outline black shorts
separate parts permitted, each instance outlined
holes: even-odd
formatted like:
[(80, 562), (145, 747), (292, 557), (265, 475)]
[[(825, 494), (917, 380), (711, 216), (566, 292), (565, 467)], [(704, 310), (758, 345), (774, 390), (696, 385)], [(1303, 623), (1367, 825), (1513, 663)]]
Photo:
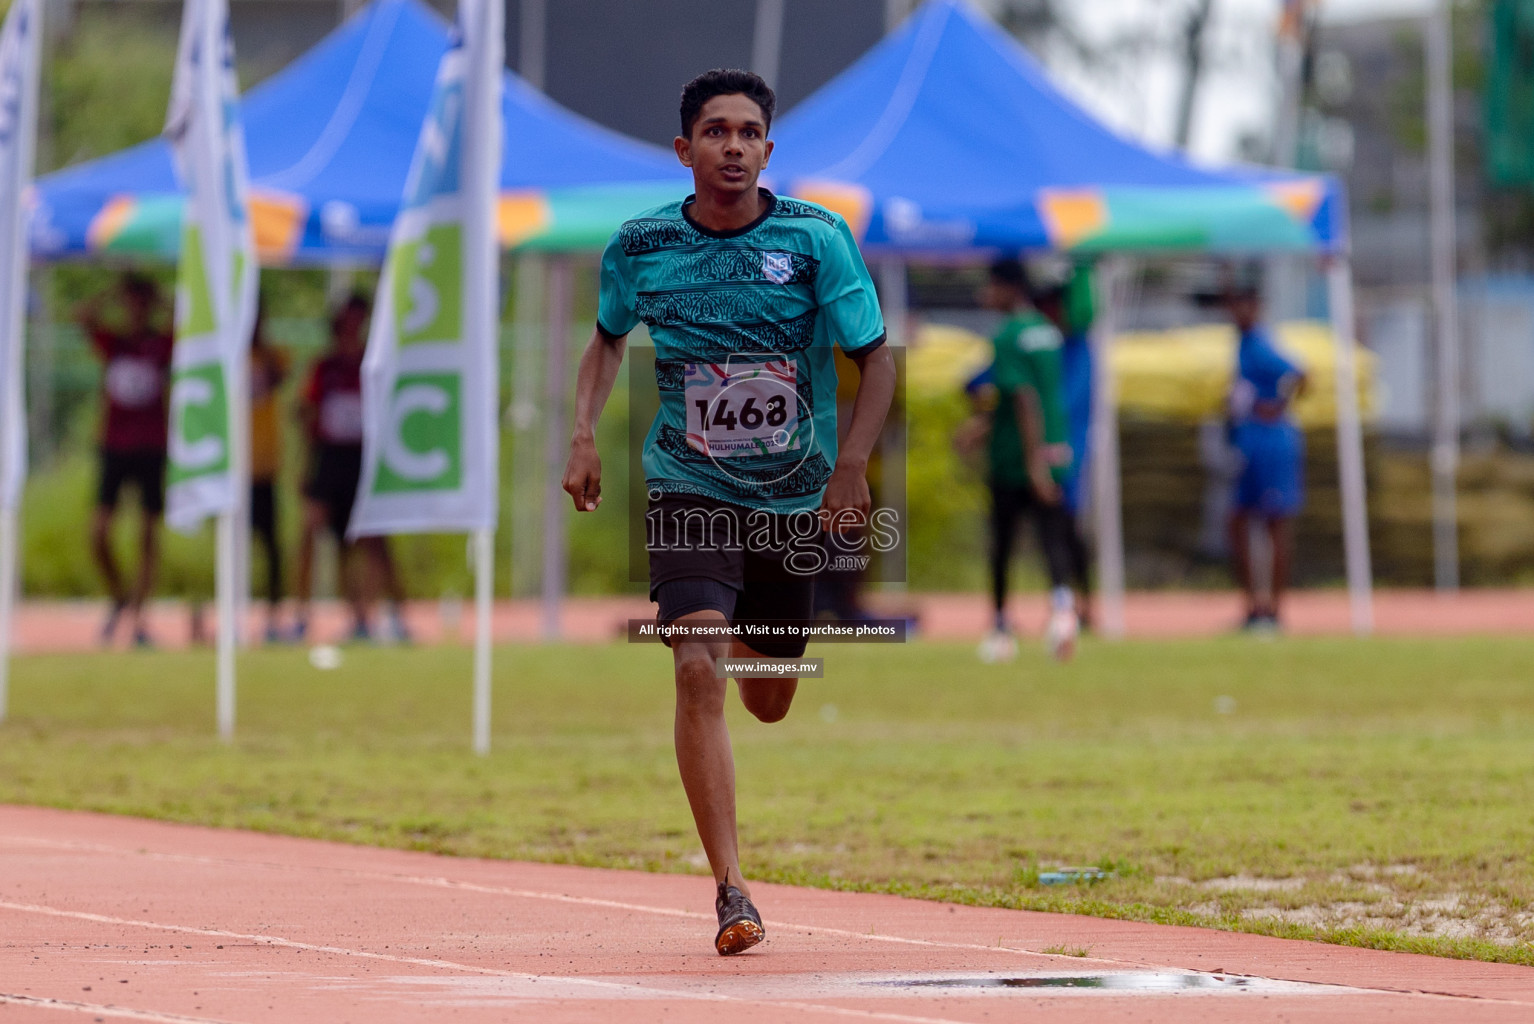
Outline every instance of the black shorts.
[(121, 451), (102, 449), (100, 453), (100, 471), (97, 494), (98, 507), (112, 509), (116, 508), (124, 483), (131, 483), (137, 491), (141, 507), (145, 514), (157, 517), (164, 513), (165, 499), (166, 454), (159, 450)]
[[(646, 536), (650, 570), (650, 598), (659, 604), (658, 621), (664, 625), (695, 611), (717, 610), (734, 626), (776, 623), (808, 624), (813, 619), (814, 579), (824, 559), (818, 519), (813, 513), (786, 515), (752, 510), (699, 496), (666, 496), (650, 502), (646, 517)], [(796, 659), (804, 654), (806, 640), (802, 636), (777, 639), (754, 637), (746, 643), (758, 655)]]
[(314, 450), (311, 472), (304, 488), (305, 496), (321, 504), (326, 509), (326, 524), (338, 540), (344, 542), (356, 497), (362, 469), (362, 447), (358, 445), (335, 445), (319, 444)]
[(250, 492), (250, 518), (253, 531), (259, 536), (275, 536), (277, 519), (276, 507), (275, 482), (269, 479), (252, 481)]

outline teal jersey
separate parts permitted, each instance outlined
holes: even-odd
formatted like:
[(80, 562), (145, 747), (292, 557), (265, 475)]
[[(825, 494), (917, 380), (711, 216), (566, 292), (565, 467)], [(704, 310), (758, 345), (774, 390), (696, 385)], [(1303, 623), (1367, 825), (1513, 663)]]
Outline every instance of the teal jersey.
[(704, 496), (741, 506), (785, 513), (818, 508), (837, 456), (835, 343), (848, 355), (864, 354), (884, 342), (885, 332), (874, 286), (848, 226), (840, 216), (812, 203), (775, 197), (763, 190), (768, 209), (756, 222), (732, 233), (711, 232), (694, 224), (684, 213), (693, 197), (652, 209), (626, 222), (609, 240), (601, 264), (598, 328), (609, 336), (624, 336), (643, 321), (655, 345), (659, 411), (646, 439), (642, 463), (650, 492)]

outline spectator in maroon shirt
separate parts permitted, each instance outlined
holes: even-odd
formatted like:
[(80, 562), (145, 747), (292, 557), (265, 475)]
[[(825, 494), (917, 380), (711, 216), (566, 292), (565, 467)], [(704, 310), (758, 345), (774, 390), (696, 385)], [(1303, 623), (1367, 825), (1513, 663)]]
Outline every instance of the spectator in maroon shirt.
[[(102, 313), (106, 294), (83, 305), (78, 317), (103, 365), (100, 470), (92, 529), (92, 550), (112, 599), (111, 610), (101, 632), (102, 644), (110, 644), (125, 613), (131, 622), (135, 644), (150, 645), (143, 609), (155, 581), (159, 551), (159, 521), (164, 510), (169, 380), (173, 339), (164, 326), (170, 317), (154, 279), (132, 271), (124, 275), (113, 294), (119, 308), (111, 318)], [(131, 591), (125, 585), (110, 543), (111, 530), (124, 484), (136, 491), (141, 512), (138, 573)]]
[[(331, 347), (313, 366), (301, 396), (299, 417), (310, 444), (309, 466), (304, 487), (305, 508), (297, 577), (298, 616), (295, 624), (296, 638), (302, 640), (307, 632), (312, 583), (314, 545), (321, 531), (329, 530), (340, 548), (342, 577), (353, 616), (352, 639), (369, 639), (368, 610), (379, 583), (391, 599), (391, 623), (395, 639), (410, 639), (401, 617), (402, 589), (385, 537), (364, 537), (353, 546), (345, 538), (361, 476), (363, 452), (363, 424), (361, 371), (370, 302), (361, 295), (352, 295), (333, 315), (331, 325)], [(366, 565), (362, 574), (347, 571), (354, 546), (363, 553)]]

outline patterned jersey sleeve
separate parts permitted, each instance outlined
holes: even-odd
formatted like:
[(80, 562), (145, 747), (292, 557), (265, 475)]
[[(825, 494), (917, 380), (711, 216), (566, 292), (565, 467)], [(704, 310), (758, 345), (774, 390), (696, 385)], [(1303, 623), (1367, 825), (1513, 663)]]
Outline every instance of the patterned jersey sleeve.
[(604, 334), (612, 338), (624, 336), (635, 328), (639, 321), (635, 308), (633, 283), (631, 279), (631, 263), (624, 251), (620, 239), (621, 229), (610, 238), (603, 254), (600, 270), (597, 327)]
[(836, 229), (825, 245), (815, 285), (816, 297), (823, 315), (828, 317), (831, 335), (844, 353), (852, 356), (870, 351), (885, 341), (885, 329), (875, 287), (852, 234), (844, 219), (836, 216)]

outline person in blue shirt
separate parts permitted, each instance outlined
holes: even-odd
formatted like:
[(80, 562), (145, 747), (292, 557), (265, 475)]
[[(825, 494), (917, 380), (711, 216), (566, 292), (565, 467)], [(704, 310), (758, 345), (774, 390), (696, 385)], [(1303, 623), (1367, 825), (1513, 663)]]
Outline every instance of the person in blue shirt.
[[(895, 391), (896, 373), (872, 281), (843, 217), (814, 204), (778, 197), (757, 185), (774, 147), (768, 136), (776, 98), (759, 76), (739, 70), (713, 70), (683, 88), (676, 155), (693, 173), (695, 194), (630, 218), (611, 238), (602, 257), (597, 325), (578, 370), (574, 430), (563, 484), (578, 512), (595, 512), (601, 502), (601, 464), (594, 438), (595, 424), (619, 374), (628, 334), (643, 322), (654, 345), (659, 410), (644, 443), (642, 462), (649, 502), (645, 515), (651, 598), (672, 651), (676, 690), (675, 743), (680, 774), (716, 885), (717, 953), (735, 954), (759, 943), (765, 934), (739, 865), (733, 759), (725, 717), (727, 684), (718, 664), (725, 658), (799, 658), (813, 607), (813, 578), (826, 561), (823, 530), (849, 537), (870, 519), (867, 465)], [(759, 675), (736, 674), (742, 703), (758, 720), (779, 722), (790, 709), (798, 679), (761, 670)], [(848, 424), (838, 443), (834, 344), (852, 360), (861, 375)]]
[[(1237, 363), (1228, 411), (1232, 442), (1244, 462), (1236, 487), (1230, 520), (1230, 544), (1236, 577), (1244, 592), (1246, 605), (1245, 628), (1267, 630), (1277, 629), (1282, 596), (1288, 582), (1292, 555), (1292, 519), (1303, 507), (1303, 436), (1291, 413), (1291, 403), (1305, 390), (1307, 378), (1303, 368), (1280, 350), (1260, 322), (1262, 311), (1259, 289), (1252, 279), (1229, 285), (1223, 303), (1239, 333)], [(1258, 591), (1253, 571), (1250, 539), (1252, 522), (1260, 523), (1270, 537), (1271, 569), (1267, 598)]]

